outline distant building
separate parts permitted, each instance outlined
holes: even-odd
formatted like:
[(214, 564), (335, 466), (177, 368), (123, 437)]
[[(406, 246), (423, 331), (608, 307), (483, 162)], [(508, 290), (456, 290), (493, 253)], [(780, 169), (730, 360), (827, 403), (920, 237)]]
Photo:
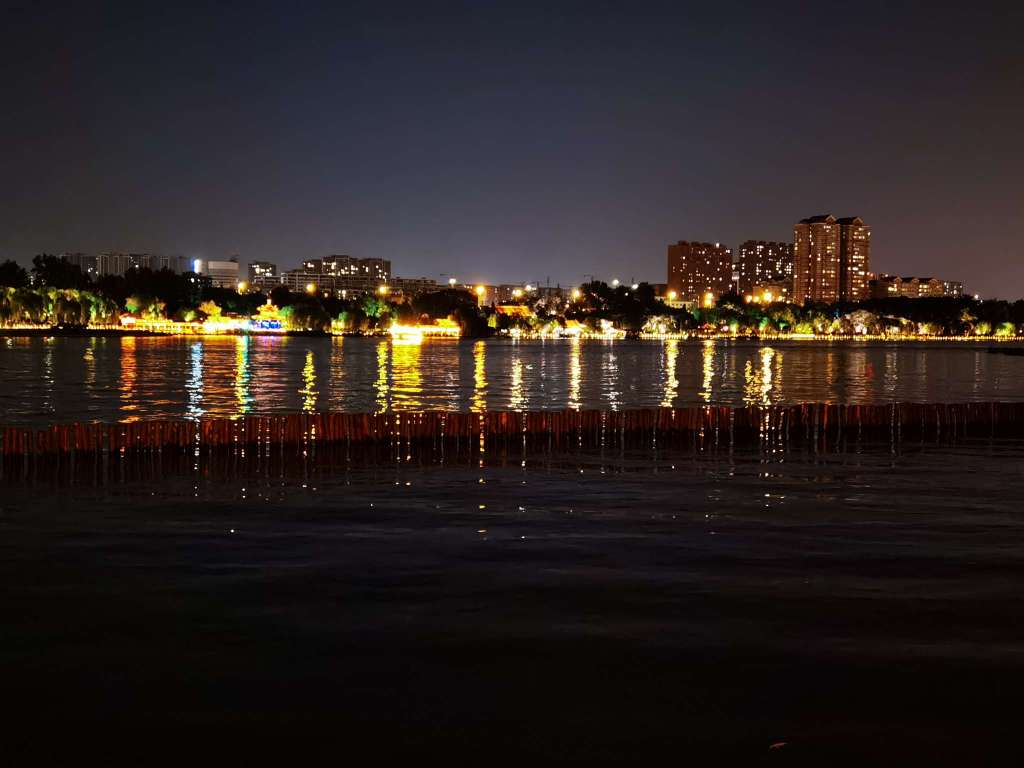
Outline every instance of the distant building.
[(151, 255), (149, 261), (149, 268), (155, 271), (164, 270), (168, 270), (177, 274), (181, 274), (191, 269), (191, 263), (186, 257), (178, 255)]
[[(794, 248), (793, 243), (756, 240), (748, 240), (740, 245), (738, 257), (738, 294), (743, 295), (752, 295), (756, 286), (770, 284), (791, 284), (793, 277), (793, 258)], [(790, 294), (792, 290), (786, 289), (786, 295)]]
[(251, 285), (264, 278), (273, 278), (277, 276), (277, 265), (268, 261), (255, 261), (248, 264), (248, 279)]
[(358, 258), (347, 255), (331, 255), (320, 259), (316, 259), (305, 262), (304, 267), (310, 271), (318, 271), (322, 274), (342, 277), (346, 276), (355, 277), (361, 277), (371, 281), (386, 282), (392, 278), (391, 260), (376, 258)]
[(191, 267), (191, 262), (183, 256), (173, 255), (160, 255), (141, 253), (102, 252), (96, 256), (82, 253), (62, 253), (59, 257), (80, 267), (84, 273), (94, 277), (106, 275), (123, 276), (129, 269), (150, 269), (155, 271), (166, 269), (178, 274), (188, 271)]
[(958, 298), (964, 296), (964, 285), (962, 281), (944, 281), (943, 282), (944, 295)]
[(667, 283), (669, 292), (675, 291), (679, 301), (708, 304), (731, 290), (733, 267), (731, 250), (718, 243), (680, 241), (667, 247)]
[(388, 284), (389, 290), (393, 293), (405, 296), (413, 296), (438, 291), (442, 287), (434, 280), (426, 277), (414, 278), (393, 277)]
[(82, 253), (62, 253), (58, 257), (71, 264), (79, 267), (83, 273), (92, 278), (99, 276), (98, 263), (98, 259), (96, 256)]
[(390, 260), (375, 258), (358, 258), (346, 255), (331, 255), (322, 258), (306, 259), (300, 268), (286, 271), (278, 276), (261, 276), (249, 282), (264, 291), (281, 284), (293, 291), (306, 291), (333, 295), (344, 298), (379, 291), (383, 288), (389, 291), (392, 280)]
[(212, 285), (216, 287), (227, 288), (235, 288), (239, 281), (239, 263), (237, 257), (224, 261), (211, 261), (200, 262), (201, 267), (200, 272), (209, 277)]
[(963, 295), (963, 286), (961, 281), (946, 281), (933, 277), (899, 276), (882, 273), (870, 282), (870, 294), (872, 298), (892, 298), (896, 297), (913, 298), (939, 297), (946, 296), (959, 297)]
[(831, 215), (819, 215), (801, 220), (794, 227), (793, 284), (793, 299), (800, 304), (809, 301), (828, 303), (863, 300), (869, 296), (868, 275), (870, 268), (870, 228), (858, 217), (836, 218)]

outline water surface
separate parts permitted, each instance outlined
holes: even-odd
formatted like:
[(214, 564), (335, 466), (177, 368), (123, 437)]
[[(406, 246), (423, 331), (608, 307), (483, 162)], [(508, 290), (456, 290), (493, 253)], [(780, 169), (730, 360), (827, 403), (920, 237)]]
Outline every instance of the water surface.
[(805, 402), (883, 403), (895, 401), (944, 402), (1024, 399), (1024, 357), (990, 353), (986, 344), (958, 343), (800, 342), (706, 341), (434, 340), (416, 344), (375, 338), (221, 337), (0, 338), (0, 403), (3, 423), (21, 424), (170, 417), (235, 416), (299, 411), (479, 410), (610, 409), (703, 404), (787, 404)]

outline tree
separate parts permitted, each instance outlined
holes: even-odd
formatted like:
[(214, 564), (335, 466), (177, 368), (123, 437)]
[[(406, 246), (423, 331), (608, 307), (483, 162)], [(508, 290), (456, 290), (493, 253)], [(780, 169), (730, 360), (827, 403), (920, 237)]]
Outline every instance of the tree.
[(10, 259), (0, 263), (0, 286), (19, 288), (26, 286), (28, 283), (28, 275), (25, 269), (15, 262)]
[(56, 288), (86, 289), (91, 285), (89, 277), (83, 273), (80, 267), (56, 256), (48, 254), (41, 254), (34, 257), (32, 271), (36, 282), (41, 285)]
[(198, 307), (198, 311), (203, 314), (208, 318), (215, 319), (222, 317), (222, 309), (212, 300), (202, 301)]
[(312, 296), (302, 296), (289, 306), (283, 308), (281, 312), (290, 330), (310, 330), (325, 331), (329, 329), (331, 324), (331, 317), (317, 298)]

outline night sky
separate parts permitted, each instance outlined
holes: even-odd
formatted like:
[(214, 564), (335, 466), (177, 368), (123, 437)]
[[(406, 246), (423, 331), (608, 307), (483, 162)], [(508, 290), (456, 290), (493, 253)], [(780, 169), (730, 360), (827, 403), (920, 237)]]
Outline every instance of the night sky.
[(0, 257), (28, 262), (38, 252), (124, 250), (275, 261), (285, 268), (330, 252), (390, 258), (398, 275), (577, 284), (586, 275), (665, 281), (665, 244), (682, 238), (721, 241), (735, 247), (744, 239), (791, 239), (793, 222), (812, 214), (860, 215), (872, 226), (874, 270), (964, 279), (970, 292), (1009, 298), (1024, 296), (1024, 150), (1024, 11), (961, 3), (954, 11), (907, 4), (685, 4), (603, 3), (340, 3), (220, 4), (218, 9), (187, 10), (182, 4), (25, 4), (5, 12), (0, 40)]

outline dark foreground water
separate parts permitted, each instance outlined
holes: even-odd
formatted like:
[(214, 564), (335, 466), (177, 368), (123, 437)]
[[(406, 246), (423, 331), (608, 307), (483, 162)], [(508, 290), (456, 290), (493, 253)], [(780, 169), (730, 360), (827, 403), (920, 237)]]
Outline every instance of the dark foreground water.
[(764, 343), (731, 340), (697, 341), (477, 341), (435, 340), (419, 344), (369, 338), (218, 337), (0, 338), (0, 423), (44, 426), (53, 422), (133, 420), (146, 417), (191, 418), (306, 411), (461, 410), (619, 409), (704, 404), (788, 404), (804, 402), (879, 403), (902, 402), (974, 402), (1024, 399), (1024, 356), (989, 353), (989, 343), (910, 343), (797, 341)]
[(8, 711), (4, 749), (22, 759), (95, 748), (117, 753), (264, 756), (279, 750), (292, 761), (313, 749), (336, 758), (444, 756), (488, 763), (535, 758), (687, 759), (697, 754), (721, 757), (869, 756), (873, 765), (925, 755), (944, 763), (974, 764), (997, 751), (1016, 751), (1024, 670), (1024, 516), (1024, 442), (862, 444), (843, 452), (777, 451), (580, 452), (569, 454), (465, 451), (456, 455), (347, 453), (265, 462), (229, 456), (112, 458), (69, 468), (5, 465), (0, 513), (0, 665)]

